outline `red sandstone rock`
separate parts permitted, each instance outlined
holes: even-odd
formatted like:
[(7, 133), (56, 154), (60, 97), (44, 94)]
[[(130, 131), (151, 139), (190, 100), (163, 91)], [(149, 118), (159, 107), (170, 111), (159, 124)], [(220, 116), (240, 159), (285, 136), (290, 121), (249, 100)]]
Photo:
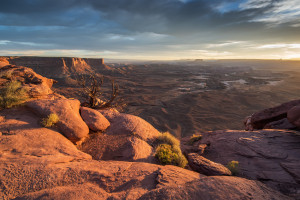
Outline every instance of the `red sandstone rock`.
[(84, 121), (88, 126), (91, 130), (96, 131), (104, 131), (110, 126), (110, 122), (99, 112), (93, 109), (85, 107), (81, 107), (80, 109), (81, 115)]
[(231, 171), (220, 163), (216, 163), (207, 159), (200, 155), (195, 153), (190, 153), (188, 156), (188, 158), (189, 166), (195, 171), (205, 175), (212, 176), (218, 176), (231, 175)]
[(287, 118), (283, 118), (283, 119), (276, 121), (271, 122), (265, 125), (264, 128), (265, 129), (294, 129), (297, 127), (295, 126), (289, 122)]
[(253, 114), (250, 118), (247, 118), (246, 122), (246, 130), (257, 129), (263, 129), (265, 125), (271, 122), (280, 120), (287, 117), (287, 112), (293, 107), (297, 105), (300, 105), (300, 100), (296, 100), (288, 102), (275, 107), (266, 109)]
[(154, 162), (154, 151), (150, 144), (159, 136), (159, 132), (147, 122), (140, 118), (132, 115), (126, 114), (121, 114), (117, 112), (113, 111), (107, 111), (103, 114), (108, 117), (112, 125), (102, 134), (97, 134), (93, 135), (84, 142), (81, 146), (81, 150), (92, 155), (94, 159), (101, 160), (114, 160), (133, 161)]
[(226, 166), (231, 161), (238, 161), (239, 163), (238, 175), (250, 179), (259, 180), (271, 187), (284, 193), (299, 196), (298, 192), (300, 188), (299, 177), (293, 174), (300, 174), (300, 151), (299, 147), (300, 141), (300, 135), (298, 131), (275, 130), (243, 131), (226, 130), (228, 131), (221, 131), (202, 133), (202, 139), (200, 140), (202, 144), (209, 144), (203, 155), (206, 158), (214, 162), (220, 163)]
[(288, 119), (290, 123), (291, 123), (297, 127), (300, 128), (300, 106), (296, 106), (292, 108), (288, 111), (287, 116)]
[(89, 129), (85, 122), (82, 119), (79, 113), (80, 103), (78, 100), (60, 99), (54, 100), (36, 100), (27, 102), (26, 105), (36, 113), (42, 117), (46, 117), (50, 114), (53, 113), (57, 114), (59, 118), (59, 122), (57, 124), (58, 129), (70, 140), (73, 142), (76, 142), (85, 138), (89, 134)]
[(113, 135), (129, 135), (133, 134), (138, 137), (147, 142), (152, 142), (158, 137), (160, 133), (150, 124), (141, 118), (133, 115), (125, 114), (120, 114), (115, 117), (111, 119), (111, 127), (107, 130), (106, 134)]
[[(258, 181), (253, 181), (242, 178), (221, 176), (215, 177), (207, 177), (198, 173), (173, 166), (163, 166), (138, 162), (108, 161), (99, 161), (91, 160), (90, 156), (79, 151), (71, 142), (55, 131), (40, 127), (39, 118), (28, 110), (21, 108), (0, 111), (0, 115), (5, 117), (0, 123), (0, 131), (4, 133), (0, 138), (0, 199), (67, 199), (71, 200), (84, 199), (177, 199), (198, 199), (202, 200), (211, 199), (255, 199), (262, 200), (271, 199), (278, 200), (290, 198), (266, 186)], [(283, 165), (295, 174), (297, 166), (290, 167), (287, 162)]]
[(8, 74), (9, 78), (4, 79), (3, 78), (1, 82), (3, 86), (3, 84), (11, 79), (16, 80), (22, 83), (23, 87), (27, 89), (29, 96), (33, 98), (46, 98), (51, 94), (53, 93), (51, 89), (52, 86), (55, 81), (53, 79), (49, 79), (42, 76), (36, 73), (31, 69), (26, 67), (10, 65), (7, 65), (0, 68), (0, 73), (4, 75)]

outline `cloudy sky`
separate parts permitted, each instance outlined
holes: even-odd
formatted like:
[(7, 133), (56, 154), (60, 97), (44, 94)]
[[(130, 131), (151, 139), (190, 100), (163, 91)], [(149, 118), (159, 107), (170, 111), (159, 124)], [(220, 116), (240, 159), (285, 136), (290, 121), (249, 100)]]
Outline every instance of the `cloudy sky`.
[(0, 55), (23, 55), (56, 56), (98, 57), (128, 59), (190, 59), (194, 58), (213, 59), (230, 58), (291, 59), (300, 59), (300, 0), (0, 0)]

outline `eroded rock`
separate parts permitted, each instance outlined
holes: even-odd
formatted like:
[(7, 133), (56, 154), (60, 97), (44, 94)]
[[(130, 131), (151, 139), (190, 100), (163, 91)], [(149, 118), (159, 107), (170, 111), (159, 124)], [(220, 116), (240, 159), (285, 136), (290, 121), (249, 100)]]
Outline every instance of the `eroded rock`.
[(84, 121), (88, 126), (91, 130), (96, 131), (104, 131), (110, 126), (110, 122), (99, 112), (93, 109), (85, 107), (81, 107), (80, 109), (81, 115)]
[(154, 149), (149, 145), (156, 140), (159, 134), (159, 132), (146, 121), (138, 117), (132, 115), (124, 114), (112, 111), (107, 111), (103, 114), (108, 117), (112, 125), (102, 134), (94, 134), (84, 142), (81, 146), (81, 150), (92, 155), (94, 159), (101, 160), (114, 160), (133, 161), (154, 162)]
[(296, 106), (290, 109), (287, 114), (288, 121), (300, 129), (300, 105), (298, 106)]
[(231, 175), (231, 174), (230, 170), (221, 164), (220, 163), (216, 163), (205, 158), (196, 153), (191, 153), (188, 155), (188, 159), (189, 165), (193, 170), (205, 175), (212, 176), (218, 176)]
[(89, 129), (85, 122), (82, 119), (79, 113), (80, 103), (78, 100), (60, 99), (54, 100), (36, 100), (30, 101), (26, 103), (27, 107), (28, 107), (40, 116), (42, 117), (46, 117), (50, 114), (53, 113), (57, 114), (59, 118), (59, 122), (57, 124), (58, 129), (70, 140), (73, 142), (76, 142), (81, 140), (87, 136), (89, 132)]
[(300, 100), (295, 100), (285, 103), (284, 103), (278, 106), (266, 109), (263, 110), (255, 113), (251, 116), (246, 118), (244, 123), (246, 128), (246, 130), (261, 129), (262, 129), (269, 123), (283, 119), (287, 117), (287, 112), (292, 108), (295, 106), (300, 105)]
[(54, 92), (50, 89), (55, 81), (53, 79), (49, 79), (40, 75), (36, 73), (31, 69), (26, 67), (21, 66), (9, 65), (5, 65), (0, 68), (1, 80), (1, 85), (2, 85), (11, 80), (15, 80), (21, 82), (23, 86), (27, 89), (28, 93), (31, 98), (46, 98)]

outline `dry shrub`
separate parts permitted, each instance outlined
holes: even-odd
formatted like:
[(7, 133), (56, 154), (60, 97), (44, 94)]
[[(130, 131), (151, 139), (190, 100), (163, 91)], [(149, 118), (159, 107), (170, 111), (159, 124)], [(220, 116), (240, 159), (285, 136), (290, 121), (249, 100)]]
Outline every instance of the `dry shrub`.
[(21, 83), (17, 81), (9, 81), (11, 82), (7, 82), (0, 90), (0, 107), (3, 108), (10, 108), (14, 106), (18, 105), (24, 102), (28, 97), (27, 92), (25, 88), (23, 88)]

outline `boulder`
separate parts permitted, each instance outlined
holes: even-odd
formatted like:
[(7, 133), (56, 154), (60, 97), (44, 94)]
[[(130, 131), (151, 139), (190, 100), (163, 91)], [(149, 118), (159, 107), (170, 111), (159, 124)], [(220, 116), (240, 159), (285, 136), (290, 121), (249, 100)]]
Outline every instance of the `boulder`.
[(283, 118), (283, 119), (276, 121), (271, 122), (265, 125), (263, 129), (294, 129), (297, 127), (295, 126), (289, 122), (287, 118)]
[(117, 119), (115, 118), (121, 114), (115, 109), (113, 108), (109, 108), (107, 109), (98, 110), (103, 116), (111, 122), (113, 122), (114, 119)]
[(300, 150), (299, 146), (300, 142), (300, 133), (292, 130), (266, 130), (248, 131), (227, 130), (223, 131), (218, 131), (202, 133), (201, 143), (208, 145), (203, 155), (206, 158), (214, 162), (220, 163), (226, 166), (231, 161), (239, 161), (238, 171), (237, 175), (249, 179), (258, 180), (277, 190), (289, 195), (296, 195), (300, 198), (299, 194), (300, 188), (299, 176), (295, 174), (300, 174)]
[(150, 124), (146, 121), (139, 117), (133, 115), (121, 113), (111, 119), (111, 125), (109, 129), (108, 128), (106, 134), (111, 135), (131, 135), (133, 134), (143, 140), (149, 143), (150, 143), (157, 139), (157, 138), (160, 134), (161, 133), (157, 130)]
[(292, 108), (288, 111), (287, 116), (288, 121), (297, 127), (300, 128), (300, 105), (298, 106), (296, 106)]
[(81, 107), (80, 110), (81, 115), (84, 121), (88, 126), (91, 130), (96, 131), (104, 131), (110, 126), (110, 122), (99, 112), (93, 109), (85, 107)]
[(56, 124), (60, 132), (73, 142), (79, 141), (85, 138), (89, 134), (89, 129), (85, 122), (82, 119), (79, 113), (80, 103), (78, 100), (61, 99), (51, 100), (47, 100), (35, 100), (27, 102), (26, 105), (33, 111), (42, 117), (46, 117), (50, 114), (53, 113), (57, 114), (59, 118), (59, 122)]
[(99, 160), (111, 160), (134, 161), (151, 162), (155, 162), (154, 155), (154, 150), (151, 145), (158, 137), (160, 133), (146, 121), (138, 117), (132, 115), (120, 113), (114, 111), (110, 109), (110, 110), (103, 112), (102, 110), (103, 115), (109, 118), (111, 124), (109, 128), (102, 134), (95, 134), (93, 135), (85, 141), (83, 143), (80, 148), (83, 151), (93, 156), (94, 159)]
[(205, 175), (212, 176), (218, 176), (231, 175), (231, 171), (220, 163), (216, 163), (205, 158), (196, 153), (190, 153), (188, 156), (188, 162), (190, 167), (195, 171)]
[(246, 118), (244, 122), (246, 129), (246, 130), (261, 129), (262, 129), (269, 123), (283, 119), (287, 117), (287, 112), (292, 108), (295, 106), (300, 105), (300, 100), (295, 100), (285, 103), (284, 103), (278, 106), (266, 109), (263, 110), (255, 113), (251, 116)]

